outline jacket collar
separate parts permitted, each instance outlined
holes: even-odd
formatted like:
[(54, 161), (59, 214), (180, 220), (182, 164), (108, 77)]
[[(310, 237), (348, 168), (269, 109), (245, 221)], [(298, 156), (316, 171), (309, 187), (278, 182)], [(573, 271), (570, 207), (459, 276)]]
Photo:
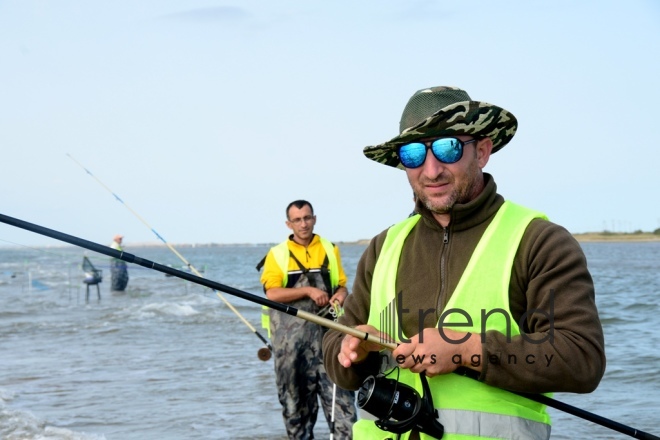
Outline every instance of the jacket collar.
[(294, 240), (294, 235), (290, 234), (288, 238), (290, 244), (303, 248), (305, 248), (311, 246), (315, 243), (319, 241), (320, 239), (318, 235), (314, 233), (310, 242), (307, 246), (304, 246), (298, 243)]

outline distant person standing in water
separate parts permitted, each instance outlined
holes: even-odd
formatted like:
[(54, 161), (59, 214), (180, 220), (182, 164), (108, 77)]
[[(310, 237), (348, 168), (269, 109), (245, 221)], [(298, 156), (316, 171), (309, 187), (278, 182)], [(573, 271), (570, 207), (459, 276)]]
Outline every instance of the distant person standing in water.
[[(111, 291), (125, 291), (129, 278), (127, 268), (127, 264), (123, 261), (112, 257), (111, 264)], [(118, 234), (113, 237), (113, 241), (110, 246), (112, 248), (123, 252), (122, 242), (124, 237), (120, 234)]]

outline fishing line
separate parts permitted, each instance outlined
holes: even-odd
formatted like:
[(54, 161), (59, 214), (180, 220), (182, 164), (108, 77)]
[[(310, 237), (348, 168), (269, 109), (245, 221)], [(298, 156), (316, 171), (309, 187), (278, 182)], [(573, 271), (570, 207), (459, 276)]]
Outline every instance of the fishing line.
[[(333, 381), (332, 404), (331, 416), (330, 427), (330, 435), (329, 439), (332, 440), (334, 439), (335, 427), (335, 413), (336, 401), (337, 385)], [(343, 314), (343, 310), (340, 305), (338, 301), (336, 301), (328, 305), (329, 310), (328, 311), (332, 317), (333, 322), (338, 322), (338, 318)]]
[[(305, 320), (379, 345), (390, 350), (396, 349), (397, 344), (383, 341), (379, 337), (341, 324), (332, 320), (277, 302), (189, 273), (182, 271), (121, 251), (51, 229), (2, 214), (0, 214), (0, 222), (78, 246), (89, 250), (170, 275), (216, 290), (221, 291), (240, 298)], [(567, 404), (542, 395), (513, 392), (513, 393), (573, 415), (635, 438), (645, 440), (660, 440), (659, 437)], [(460, 368), (455, 373), (474, 379), (478, 373), (472, 370)]]
[[(23, 264), (23, 271), (5, 272), (11, 274), (11, 278), (15, 278), (19, 275), (27, 275), (28, 292), (35, 288), (38, 290), (47, 290), (50, 288), (37, 278), (33, 278), (33, 271), (28, 266), (28, 258), (26, 257)], [(0, 239), (0, 241), (27, 249), (36, 253), (41, 253), (54, 256), (65, 259), (69, 259), (70, 256), (43, 249), (35, 248), (24, 244), (18, 243), (3, 239)], [(80, 265), (72, 262), (67, 262), (68, 270), (68, 284), (71, 285), (71, 267)]]
[[(198, 277), (202, 277), (201, 273), (184, 257), (138, 214), (105, 184), (73, 157), (67, 153), (68, 157), (77, 164), (89, 175), (93, 178), (104, 188), (114, 196), (116, 200), (124, 206), (148, 228), (152, 231), (157, 238), (161, 241)], [(259, 359), (266, 361), (270, 359), (273, 348), (265, 337), (262, 336), (258, 331), (221, 293), (214, 289), (216, 294), (232, 311), (262, 342), (266, 347), (259, 349), (258, 354)]]
[(48, 250), (37, 248), (32, 247), (24, 244), (14, 242), (3, 239), (0, 239), (2, 242), (25, 248), (39, 253), (42, 253), (54, 255), (60, 257), (69, 257), (63, 254), (59, 254)]
[[(70, 259), (71, 257), (70, 255), (58, 253), (46, 249), (34, 247), (20, 243), (14, 242), (0, 238), (0, 242), (2, 242), (21, 247), (27, 249), (36, 253), (41, 253), (56, 256), (61, 258)], [(66, 264), (74, 266), (80, 266), (79, 263), (70, 262)], [(146, 268), (139, 267), (137, 269), (143, 270)], [(108, 268), (101, 265), (96, 265), (99, 267)]]

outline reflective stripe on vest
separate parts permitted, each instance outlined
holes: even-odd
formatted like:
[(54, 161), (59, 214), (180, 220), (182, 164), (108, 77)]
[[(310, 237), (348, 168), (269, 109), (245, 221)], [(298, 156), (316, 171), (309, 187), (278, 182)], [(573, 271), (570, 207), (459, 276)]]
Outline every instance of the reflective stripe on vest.
[[(337, 261), (333, 245), (330, 241), (319, 236), (319, 240), (323, 247), (328, 258), (328, 266), (330, 274), (330, 278), (331, 286), (326, 286), (330, 288), (330, 295), (332, 295), (339, 282), (339, 271), (337, 265)], [(290, 251), (288, 245), (288, 240), (270, 249), (271, 250), (275, 259), (283, 274), (283, 278), (282, 287), (286, 287), (288, 282), (288, 271), (290, 256)]]
[[(323, 247), (328, 258), (328, 268), (330, 275), (330, 283), (331, 283), (329, 295), (332, 296), (339, 283), (339, 271), (336, 256), (334, 252), (334, 246), (330, 241), (319, 236), (319, 240)], [(288, 282), (288, 268), (290, 256), (290, 251), (288, 247), (288, 240), (271, 248), (275, 260), (283, 273), (282, 287), (286, 287)], [(269, 339), (271, 337), (269, 309), (267, 306), (262, 306), (261, 325), (263, 329), (267, 330)]]
[[(543, 405), (472, 379), (453, 374), (447, 374), (428, 379), (434, 403), (438, 410), (439, 419), (446, 429), (442, 440), (491, 438), (512, 439), (548, 439), (550, 432), (550, 419)], [(546, 218), (543, 214), (506, 201), (489, 225), (477, 246), (443, 313), (455, 308), (465, 312), (473, 319), (470, 327), (456, 327), (456, 331), (481, 333), (482, 328), (481, 317), (482, 309), (488, 312), (500, 309), (508, 313), (509, 320), (501, 313), (495, 312), (487, 317), (484, 327), (486, 331), (495, 330), (505, 333), (510, 330), (512, 338), (520, 333), (518, 326), (510, 317), (509, 302), (509, 281), (514, 258), (525, 230), (533, 218)], [(380, 293), (372, 296), (369, 324), (382, 329), (381, 316), (393, 317), (395, 321), (389, 328), (390, 336), (396, 339), (399, 335), (397, 314), (384, 312), (396, 307), (395, 295), (396, 275), (402, 249), (406, 238), (420, 219), (419, 214), (391, 227), (388, 233), (374, 270), (371, 291)], [(417, 374), (401, 368), (398, 380), (413, 387), (422, 395), (421, 383)], [(360, 422), (357, 431), (374, 433), (354, 438), (384, 438), (385, 432), (380, 430), (371, 422), (365, 420)], [(443, 322), (456, 322), (456, 315), (452, 316)], [(421, 433), (421, 439), (430, 439), (427, 435)], [(467, 322), (463, 315), (459, 322)], [(409, 438), (407, 433), (401, 439)], [(372, 426), (365, 430), (367, 424)]]

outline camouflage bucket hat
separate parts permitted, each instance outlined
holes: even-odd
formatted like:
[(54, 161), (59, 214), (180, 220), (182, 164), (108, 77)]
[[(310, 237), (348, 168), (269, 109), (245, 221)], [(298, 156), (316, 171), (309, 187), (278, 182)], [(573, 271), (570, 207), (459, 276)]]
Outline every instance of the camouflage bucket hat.
[(417, 91), (410, 99), (404, 109), (400, 123), (400, 134), (387, 142), (374, 146), (365, 147), (363, 153), (367, 158), (386, 165), (403, 169), (398, 156), (398, 147), (421, 138), (457, 135), (470, 135), (476, 137), (490, 137), (493, 143), (492, 153), (497, 152), (507, 144), (515, 134), (517, 127), (517, 120), (514, 115), (502, 108), (485, 102), (472, 101), (466, 91), (453, 87), (440, 86)]

